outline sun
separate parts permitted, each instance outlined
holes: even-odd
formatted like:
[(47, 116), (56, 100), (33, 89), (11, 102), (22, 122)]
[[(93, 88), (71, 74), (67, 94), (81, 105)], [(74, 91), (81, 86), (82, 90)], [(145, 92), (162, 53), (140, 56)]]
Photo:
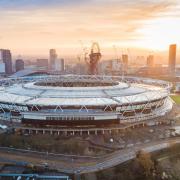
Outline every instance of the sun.
[(156, 50), (165, 50), (170, 45), (168, 44), (176, 43), (180, 42), (180, 34), (179, 36), (180, 28), (180, 18), (157, 18), (159, 19), (149, 21), (145, 23), (144, 27), (138, 30), (138, 33), (141, 34), (142, 39), (138, 41), (137, 40), (137, 45), (142, 47), (145, 48)]

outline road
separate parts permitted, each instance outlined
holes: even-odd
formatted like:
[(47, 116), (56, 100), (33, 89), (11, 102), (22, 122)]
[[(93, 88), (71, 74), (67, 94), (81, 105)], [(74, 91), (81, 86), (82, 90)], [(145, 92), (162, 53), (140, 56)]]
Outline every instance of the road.
[(55, 157), (57, 156), (45, 155), (43, 154), (41, 155), (37, 153), (27, 152), (22, 153), (22, 152), (18, 153), (14, 151), (8, 151), (8, 152), (0, 149), (0, 162), (13, 162), (11, 161), (22, 162), (31, 163), (35, 165), (38, 165), (46, 162), (49, 166), (52, 169), (56, 169), (62, 172), (73, 174), (80, 174), (94, 172), (112, 167), (132, 159), (135, 158), (136, 154), (139, 150), (144, 150), (148, 152), (152, 152), (160, 150), (169, 147), (170, 145), (180, 143), (180, 137), (175, 137), (165, 140), (163, 140), (154, 142), (150, 142), (145, 144), (139, 145), (121, 150), (116, 151), (110, 154), (105, 155), (100, 158), (88, 158), (84, 157), (78, 158), (68, 157), (70, 158), (64, 158), (60, 156)]

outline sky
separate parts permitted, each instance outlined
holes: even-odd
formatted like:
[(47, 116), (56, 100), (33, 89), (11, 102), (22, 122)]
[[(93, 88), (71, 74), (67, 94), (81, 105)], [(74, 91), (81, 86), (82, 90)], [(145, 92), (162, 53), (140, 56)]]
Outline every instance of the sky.
[(180, 46), (180, 0), (50, 0), (0, 0), (0, 48), (6, 48), (11, 49), (14, 55), (18, 56), (19, 54), (23, 56), (28, 55), (34, 56), (41, 55), (48, 55), (48, 49), (52, 48), (56, 48), (60, 56), (64, 56), (71, 55), (75, 57), (82, 52), (83, 47), (90, 47), (92, 42), (98, 42), (104, 55), (111, 56), (116, 53), (116, 54), (129, 53), (130, 49), (132, 54), (147, 54), (154, 53), (163, 55), (167, 53), (169, 44), (174, 43)]

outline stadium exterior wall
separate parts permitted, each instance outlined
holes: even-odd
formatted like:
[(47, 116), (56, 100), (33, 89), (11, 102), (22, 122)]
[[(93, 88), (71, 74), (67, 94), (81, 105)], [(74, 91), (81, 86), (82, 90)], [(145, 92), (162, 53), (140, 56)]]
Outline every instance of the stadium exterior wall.
[(39, 126), (65, 126), (69, 127), (74, 126), (102, 126), (116, 124), (130, 123), (148, 120), (165, 115), (167, 113), (172, 109), (172, 104), (171, 100), (168, 96), (172, 85), (164, 81), (143, 78), (127, 77), (124, 78), (116, 76), (76, 76), (72, 75), (58, 76), (52, 76), (47, 76), (1, 79), (0, 82), (1, 88), (0, 90), (2, 95), (0, 99), (0, 110), (3, 116), (9, 114), (12, 120), (14, 116), (21, 122), (26, 125)]

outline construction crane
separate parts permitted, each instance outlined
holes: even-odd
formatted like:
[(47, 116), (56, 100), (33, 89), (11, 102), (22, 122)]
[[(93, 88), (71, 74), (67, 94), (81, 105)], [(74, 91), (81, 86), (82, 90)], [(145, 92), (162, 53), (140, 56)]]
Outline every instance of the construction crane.
[(120, 58), (119, 59), (117, 49), (116, 45), (113, 45), (113, 49), (115, 54), (115, 57), (117, 61), (121, 59)]
[[(87, 64), (88, 60), (88, 48), (84, 46), (83, 42), (80, 40), (79, 41), (79, 42), (82, 48), (83, 52), (82, 56), (83, 54), (83, 58)], [(80, 56), (80, 58), (81, 58), (81, 57)]]
[(91, 75), (95, 75), (98, 74), (98, 64), (101, 58), (100, 48), (98, 43), (97, 42), (93, 42), (92, 46), (91, 47), (91, 53), (89, 55), (89, 63), (88, 61), (89, 67), (89, 72)]
[(118, 52), (117, 47), (116, 45), (113, 45), (114, 52), (116, 57), (116, 60), (120, 62), (121, 66), (121, 71), (122, 75), (121, 73), (121, 79), (124, 80), (124, 68), (123, 55), (124, 50), (122, 49), (120, 50), (121, 56), (121, 57), (118, 56)]

